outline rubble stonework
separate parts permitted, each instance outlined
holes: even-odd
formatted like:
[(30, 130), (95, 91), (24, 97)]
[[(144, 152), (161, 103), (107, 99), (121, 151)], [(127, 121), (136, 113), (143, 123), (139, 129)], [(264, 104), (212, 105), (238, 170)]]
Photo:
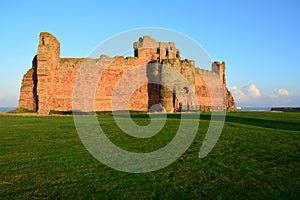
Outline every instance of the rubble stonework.
[[(149, 83), (139, 88), (132, 94), (129, 104), (129, 110), (142, 111), (148, 112), (152, 105), (159, 103), (163, 106), (163, 110), (167, 112), (172, 112), (188, 110), (193, 111), (205, 111), (220, 110), (235, 111), (235, 105), (234, 100), (230, 92), (226, 87), (225, 70), (225, 63), (216, 62), (212, 63), (212, 71), (204, 70), (195, 67), (195, 62), (191, 60), (180, 60), (180, 52), (175, 46), (175, 42), (157, 42), (149, 36), (145, 36), (133, 43), (134, 53), (134, 57), (127, 57), (117, 56), (113, 58), (103, 55), (96, 59), (88, 59), (89, 65), (104, 65), (109, 63), (108, 68), (104, 71), (96, 88), (95, 103), (95, 111), (111, 111), (112, 107), (111, 102), (114, 89), (117, 83), (125, 73), (133, 69), (138, 66), (145, 66), (145, 73), (140, 76), (145, 76), (149, 79), (149, 74), (156, 76), (163, 82), (164, 78), (168, 76), (163, 70), (159, 70), (162, 65), (170, 67), (183, 76), (189, 83), (190, 88), (195, 92), (197, 99), (197, 105), (189, 105), (188, 102), (179, 102), (176, 95), (186, 92), (183, 85), (179, 82), (173, 90), (173, 91), (161, 85), (153, 84)], [(60, 43), (54, 36), (46, 32), (42, 32), (39, 37), (38, 54), (33, 58), (32, 66), (23, 77), (20, 94), (18, 109), (24, 109), (31, 110), (48, 115), (50, 111), (71, 111), (74, 83), (78, 72), (82, 64), (88, 61), (84, 58), (60, 58)], [(223, 85), (220, 87), (214, 84), (219, 81)]]

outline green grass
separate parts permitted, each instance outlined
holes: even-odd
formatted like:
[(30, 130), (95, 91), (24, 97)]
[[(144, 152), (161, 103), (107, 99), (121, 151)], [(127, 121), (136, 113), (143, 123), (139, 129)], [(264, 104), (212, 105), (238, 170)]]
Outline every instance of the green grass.
[[(199, 159), (199, 150), (208, 127), (210, 118), (209, 113), (201, 114), (200, 128), (194, 141), (188, 150), (174, 163), (158, 171), (140, 174), (134, 174), (117, 171), (102, 164), (90, 155), (81, 142), (76, 131), (72, 116), (52, 116), (48, 117), (28, 116), (0, 116), (0, 199), (33, 199), (38, 198), (59, 199), (63, 198), (76, 199), (195, 199), (203, 198), (214, 199), (299, 199), (300, 195), (300, 113), (246, 113), (227, 113), (225, 126), (218, 142), (212, 151), (204, 159)], [(180, 121), (180, 114), (168, 115), (168, 119), (164, 129), (159, 134), (147, 139), (137, 139), (122, 133), (110, 115), (99, 116), (98, 118), (102, 127), (113, 142), (122, 148), (136, 152), (149, 152), (160, 148), (167, 144), (175, 135)], [(149, 118), (144, 114), (136, 114), (132, 117), (138, 125), (145, 125), (149, 124)]]
[(37, 113), (35, 111), (26, 109), (16, 109), (14, 110), (8, 111), (8, 113), (20, 113), (18, 114), (23, 113)]

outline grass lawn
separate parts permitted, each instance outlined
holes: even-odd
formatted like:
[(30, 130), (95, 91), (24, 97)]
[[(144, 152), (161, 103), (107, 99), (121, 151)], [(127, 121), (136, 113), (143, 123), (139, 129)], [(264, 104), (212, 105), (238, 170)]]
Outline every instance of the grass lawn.
[[(0, 199), (33, 199), (38, 198), (59, 199), (63, 198), (76, 199), (195, 199), (203, 198), (216, 199), (300, 199), (300, 113), (278, 113), (242, 112), (240, 113), (227, 113), (226, 120), (223, 131), (214, 149), (203, 159), (199, 159), (199, 150), (206, 133), (209, 123), (210, 115), (206, 113), (201, 115), (200, 127), (195, 139), (190, 147), (177, 161), (166, 167), (157, 171), (139, 174), (126, 173), (114, 170), (100, 163), (87, 151), (81, 142), (77, 133), (71, 116), (12, 116), (0, 115)], [(160, 133), (148, 139), (137, 139), (122, 133), (115, 124), (112, 116), (108, 115), (99, 116), (98, 118), (103, 129), (114, 143), (124, 149), (136, 152), (149, 152), (160, 148), (167, 144), (174, 136), (179, 125), (180, 115), (168, 115), (167, 123)], [(149, 121), (147, 115), (137, 114), (133, 116), (137, 124), (146, 125)]]

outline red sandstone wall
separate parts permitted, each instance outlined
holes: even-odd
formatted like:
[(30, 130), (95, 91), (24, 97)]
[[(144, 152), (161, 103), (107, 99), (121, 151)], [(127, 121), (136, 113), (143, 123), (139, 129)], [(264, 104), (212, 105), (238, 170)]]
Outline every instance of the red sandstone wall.
[(60, 44), (56, 38), (52, 35), (43, 31), (40, 35), (38, 48), (37, 59), (38, 66), (37, 69), (38, 84), (37, 85), (37, 92), (39, 101), (38, 102), (39, 112), (46, 114), (52, 109), (53, 105), (53, 98), (56, 94), (56, 89), (55, 85), (56, 77), (55, 71), (60, 67), (59, 63), (60, 57)]
[(200, 97), (199, 100), (199, 105), (203, 107), (202, 110), (224, 110), (226, 102), (225, 97), (225, 90), (226, 86), (223, 82), (220, 76), (216, 73), (211, 71), (203, 70), (198, 69), (196, 78), (198, 82), (200, 88), (198, 88), (198, 92)]
[(197, 72), (196, 71), (195, 78), (195, 88), (196, 86), (195, 92), (197, 97), (198, 103), (199, 106), (203, 106), (198, 109), (206, 109), (203, 107), (210, 107), (211, 105), (211, 101), (210, 94), (205, 81), (204, 82), (203, 76), (202, 76)]
[[(79, 70), (81, 66), (85, 61), (85, 59), (62, 58), (59, 63), (59, 67), (55, 68), (51, 70), (51, 79), (50, 88), (52, 88), (52, 92), (51, 99), (48, 104), (48, 110), (64, 111), (68, 111), (72, 110), (72, 102), (73, 90), (75, 79)], [(115, 59), (107, 58), (112, 60), (112, 62), (109, 66), (103, 73), (99, 81), (96, 89), (95, 108), (96, 111), (108, 111), (112, 110), (111, 103), (112, 95), (118, 81), (123, 77), (126, 72), (139, 66), (144, 65), (145, 67), (146, 60), (141, 60), (136, 58), (132, 58), (116, 57)], [(147, 91), (148, 89), (147, 84), (136, 90), (133, 94), (130, 99), (129, 109), (133, 110), (148, 111), (148, 95)], [(103, 60), (100, 61), (96, 59), (94, 60), (90, 59), (88, 64), (96, 66), (98, 62), (99, 65)], [(133, 77), (129, 75), (127, 82), (130, 83), (134, 82), (137, 78), (137, 76)], [(90, 82), (88, 73), (85, 78), (85, 82)], [(143, 73), (138, 75), (146, 77), (146, 69)], [(120, 100), (122, 100), (122, 94), (118, 94)], [(126, 85), (121, 85), (126, 91)], [(93, 71), (89, 72), (93, 74)]]
[[(96, 90), (96, 111), (107, 111), (112, 110), (111, 103), (113, 93), (117, 83), (122, 78), (126, 77), (125, 82), (129, 84), (135, 84), (138, 78), (142, 79), (146, 79), (146, 66), (145, 64), (149, 61), (145, 60), (136, 58), (132, 58), (116, 57), (109, 67), (105, 70), (103, 74)], [(147, 84), (136, 90), (131, 97), (129, 104), (129, 106), (122, 104), (122, 99), (124, 99), (125, 93), (119, 92), (121, 93), (116, 94), (118, 98), (120, 106), (116, 105), (116, 109), (120, 110), (127, 109), (131, 110), (148, 111), (148, 95), (147, 91), (148, 89)], [(142, 71), (138, 71), (141, 72), (135, 76), (132, 75), (128, 76), (124, 76), (127, 72), (136, 68), (140, 66), (142, 66)], [(118, 85), (123, 91), (128, 90), (127, 85)]]
[(22, 83), (21, 85), (19, 102), (18, 109), (23, 109), (32, 110), (32, 112), (35, 108), (35, 104), (33, 96), (33, 88), (34, 84), (32, 76), (33, 76), (33, 68), (29, 69), (23, 77)]
[(76, 76), (79, 69), (84, 59), (78, 59), (62, 58), (59, 63), (59, 67), (53, 69), (51, 74), (52, 78), (51, 79), (52, 97), (49, 103), (49, 109), (51, 110), (62, 111), (71, 111), (72, 109), (72, 101), (73, 89)]

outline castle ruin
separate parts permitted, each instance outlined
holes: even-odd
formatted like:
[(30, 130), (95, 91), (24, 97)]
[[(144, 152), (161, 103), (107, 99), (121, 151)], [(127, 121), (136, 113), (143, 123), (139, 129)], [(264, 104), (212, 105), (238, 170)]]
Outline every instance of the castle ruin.
[[(139, 66), (145, 66), (145, 73), (138, 76), (145, 76), (148, 80), (153, 79), (159, 79), (160, 82), (169, 81), (168, 74), (161, 66), (167, 66), (179, 73), (188, 81), (189, 87), (180, 82), (176, 83), (174, 88), (166, 88), (161, 84), (148, 83), (137, 89), (132, 95), (128, 106), (129, 110), (148, 112), (152, 105), (161, 104), (162, 110), (169, 113), (181, 111), (235, 111), (235, 105), (234, 100), (230, 92), (226, 87), (225, 68), (225, 63), (213, 62), (211, 71), (200, 69), (195, 67), (195, 62), (191, 60), (181, 60), (180, 56), (180, 52), (175, 46), (175, 42), (157, 42), (149, 36), (142, 36), (138, 41), (133, 43), (134, 53), (134, 57), (129, 57), (117, 56), (113, 58), (103, 55), (96, 59), (88, 58), (89, 65), (109, 65), (103, 73), (98, 83), (94, 100), (95, 106), (95, 111), (112, 111), (112, 95), (116, 84), (121, 77), (127, 72)], [(31, 68), (27, 71), (22, 80), (18, 109), (23, 109), (35, 111), (42, 114), (48, 114), (52, 111), (72, 111), (73, 92), (75, 80), (81, 66), (87, 59), (85, 58), (60, 58), (60, 43), (54, 36), (46, 32), (41, 32), (39, 38), (39, 42), (37, 55), (33, 59)], [(192, 104), (189, 101), (190, 93), (196, 94), (197, 102)], [(179, 101), (179, 95), (184, 96), (185, 101)], [(219, 81), (222, 86), (217, 86)]]

